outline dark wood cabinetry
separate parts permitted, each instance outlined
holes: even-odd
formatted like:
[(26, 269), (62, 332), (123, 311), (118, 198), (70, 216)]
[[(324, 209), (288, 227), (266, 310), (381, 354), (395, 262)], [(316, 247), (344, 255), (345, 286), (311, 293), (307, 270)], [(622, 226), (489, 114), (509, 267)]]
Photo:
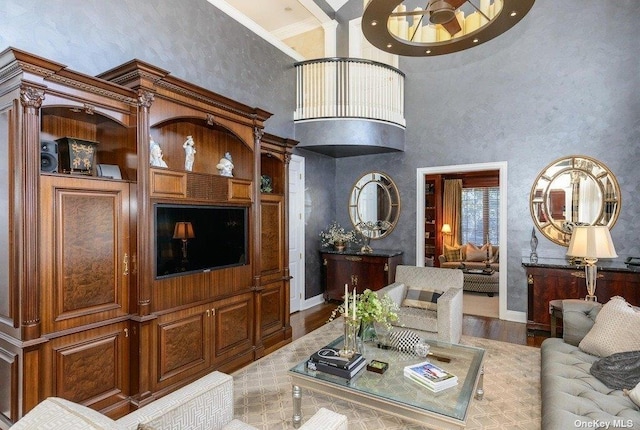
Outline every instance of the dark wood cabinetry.
[(442, 206), (441, 208), (442, 196), (441, 185), (442, 181), (438, 175), (431, 175), (426, 177), (425, 184), (425, 217), (424, 221), (425, 225), (424, 254), (426, 266), (435, 266), (439, 265), (438, 256), (441, 252), (442, 244), (440, 240), (441, 218)]
[[(70, 70), (57, 63), (11, 48), (0, 53), (0, 110), (0, 149), (8, 156), (0, 161), (1, 199), (0, 239), (6, 246), (0, 257), (0, 376), (0, 422), (10, 425), (48, 396), (59, 396), (81, 403), (116, 418), (216, 369), (232, 371), (291, 341), (289, 318), (289, 290), (287, 217), (287, 163), (296, 141), (263, 134), (264, 123), (271, 115), (173, 77), (163, 70), (135, 60), (93, 78)], [(198, 206), (242, 209), (246, 215), (246, 249), (239, 264), (157, 277), (155, 206)], [(95, 142), (94, 164), (88, 172), (69, 174), (56, 167), (55, 141), (68, 137)], [(160, 144), (167, 167), (150, 167), (150, 140)], [(183, 144), (189, 135), (195, 140), (196, 154), (192, 168), (186, 170)], [(233, 176), (219, 175), (216, 165), (226, 152), (233, 156)], [(121, 178), (97, 177), (96, 164), (117, 166)], [(271, 178), (272, 191), (261, 192), (261, 175)]]
[[(549, 301), (559, 299), (566, 299), (585, 298), (586, 288), (583, 266), (569, 266), (566, 260), (558, 259), (539, 259), (537, 263), (532, 263), (527, 259), (522, 262), (525, 268), (527, 281), (528, 295), (528, 303), (527, 326), (528, 330), (537, 330), (550, 331), (550, 324)], [(598, 262), (598, 277), (596, 287), (596, 295), (599, 302), (606, 303), (612, 296), (621, 296), (633, 305), (640, 306), (640, 272), (632, 270), (619, 261), (608, 261), (604, 260)]]
[(357, 293), (362, 293), (365, 289), (378, 290), (383, 287), (394, 282), (397, 264), (402, 264), (402, 251), (387, 251), (379, 250), (370, 254), (329, 251), (321, 252), (321, 259), (323, 270), (323, 287), (326, 300), (344, 300), (344, 287), (347, 283), (349, 291), (356, 289)]

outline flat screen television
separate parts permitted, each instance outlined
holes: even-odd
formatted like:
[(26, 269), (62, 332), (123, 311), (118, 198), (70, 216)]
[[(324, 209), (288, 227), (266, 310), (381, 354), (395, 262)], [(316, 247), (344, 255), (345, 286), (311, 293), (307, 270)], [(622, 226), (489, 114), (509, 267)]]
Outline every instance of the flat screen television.
[(244, 207), (233, 207), (194, 205), (162, 204), (154, 204), (156, 259), (156, 277), (159, 278), (215, 269), (243, 265), (247, 264), (248, 238), (248, 209)]

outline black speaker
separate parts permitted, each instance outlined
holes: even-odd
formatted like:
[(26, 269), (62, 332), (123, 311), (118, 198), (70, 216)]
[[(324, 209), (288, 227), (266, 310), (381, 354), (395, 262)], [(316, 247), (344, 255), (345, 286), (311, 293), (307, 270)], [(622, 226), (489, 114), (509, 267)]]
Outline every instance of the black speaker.
[(58, 172), (58, 150), (56, 142), (46, 141), (42, 141), (40, 154), (41, 158), (41, 163), (40, 170), (43, 172)]

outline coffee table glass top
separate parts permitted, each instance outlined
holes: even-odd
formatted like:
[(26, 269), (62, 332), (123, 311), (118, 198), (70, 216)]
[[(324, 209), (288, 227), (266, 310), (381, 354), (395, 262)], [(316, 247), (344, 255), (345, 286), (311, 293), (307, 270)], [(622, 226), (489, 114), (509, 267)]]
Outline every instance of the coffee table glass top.
[[(359, 395), (386, 402), (396, 403), (403, 407), (451, 418), (457, 421), (465, 422), (471, 400), (475, 393), (476, 384), (480, 376), (485, 350), (469, 346), (450, 344), (433, 340), (426, 340), (430, 345), (430, 356), (423, 358), (416, 355), (395, 350), (378, 348), (377, 344), (368, 342), (364, 344), (362, 354), (369, 363), (373, 359), (388, 363), (389, 367), (383, 375), (364, 369), (350, 380), (342, 378), (319, 371), (309, 370), (306, 365), (307, 359), (289, 370), (294, 376), (312, 379), (325, 384), (334, 385), (336, 389), (348, 391), (352, 390)], [(403, 371), (405, 366), (422, 362), (428, 360), (457, 376), (459, 385), (437, 393), (433, 392), (404, 376)], [(343, 337), (339, 337), (328, 345), (339, 349), (343, 343)], [(452, 359), (448, 362), (438, 361), (433, 355)]]

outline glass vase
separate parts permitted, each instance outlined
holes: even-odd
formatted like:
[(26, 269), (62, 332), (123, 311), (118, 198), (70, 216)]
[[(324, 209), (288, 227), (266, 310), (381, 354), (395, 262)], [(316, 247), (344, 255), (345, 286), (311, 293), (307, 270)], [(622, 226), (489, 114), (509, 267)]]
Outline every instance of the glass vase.
[(370, 342), (376, 340), (377, 338), (376, 330), (374, 324), (370, 321), (368, 322), (362, 321), (360, 325), (360, 330), (359, 328), (358, 336), (362, 342)]

